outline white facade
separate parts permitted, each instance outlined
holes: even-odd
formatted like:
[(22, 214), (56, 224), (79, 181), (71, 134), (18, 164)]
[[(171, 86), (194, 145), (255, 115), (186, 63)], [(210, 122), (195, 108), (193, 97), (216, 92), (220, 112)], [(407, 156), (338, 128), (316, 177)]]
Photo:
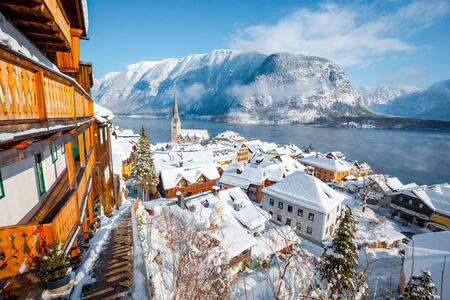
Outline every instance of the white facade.
[(40, 205), (39, 198), (39, 188), (37, 182), (37, 177), (35, 165), (35, 157), (33, 156), (25, 159), (13, 164), (4, 167), (0, 170), (2, 179), (5, 197), (0, 200), (0, 226), (9, 226), (27, 223), (28, 219), (36, 212)]
[[(0, 226), (9, 226), (27, 223), (32, 216), (34, 215), (41, 205), (37, 171), (36, 166), (36, 156), (32, 156), (13, 164), (4, 167), (0, 169), (4, 193), (4, 197), (0, 201)], [(66, 155), (63, 152), (63, 146), (58, 146), (56, 151), (57, 155), (57, 160), (55, 153), (52, 158), (52, 151), (45, 151), (41, 154), (44, 183), (46, 193), (52, 187), (67, 167)]]
[(342, 203), (346, 196), (334, 190), (318, 179), (303, 172), (297, 171), (281, 181), (262, 190), (264, 195), (262, 205), (272, 216), (272, 220), (282, 225), (288, 225), (297, 230), (301, 236), (310, 240), (319, 245), (332, 236), (333, 233), (336, 228), (338, 219), (341, 213)]
[[(288, 219), (290, 219), (290, 227), (296, 230), (297, 233), (303, 237), (317, 244), (322, 244), (323, 241), (329, 239), (332, 235), (337, 227), (339, 218), (341, 211), (341, 205), (338, 205), (332, 209), (329, 213), (325, 214), (318, 211), (307, 208), (301, 205), (266, 194), (264, 194), (263, 202), (262, 204), (263, 208), (271, 214), (273, 221), (280, 225), (288, 225)], [(273, 201), (273, 205), (271, 205), (271, 198)]]

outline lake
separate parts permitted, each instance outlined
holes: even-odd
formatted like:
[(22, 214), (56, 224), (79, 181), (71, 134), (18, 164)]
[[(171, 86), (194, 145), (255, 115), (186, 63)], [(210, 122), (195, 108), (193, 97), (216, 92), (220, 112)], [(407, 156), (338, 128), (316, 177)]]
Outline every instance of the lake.
[[(367, 162), (374, 170), (384, 168), (384, 173), (394, 177), (398, 177), (403, 184), (414, 182), (420, 185), (450, 182), (450, 132), (413, 131), (366, 129), (330, 128), (311, 127), (299, 125), (277, 125), (255, 124), (220, 123), (195, 120), (182, 120), (182, 128), (188, 128), (189, 124), (194, 124), (196, 129), (207, 129), (211, 138), (215, 137), (218, 133), (228, 130), (234, 131), (249, 140), (256, 139), (263, 141), (276, 143), (282, 145), (292, 143), (300, 147), (312, 145), (315, 151), (323, 153), (339, 150), (349, 159)], [(125, 117), (115, 117), (112, 122), (121, 128), (131, 129), (138, 134), (143, 124), (152, 145), (158, 142), (169, 142), (171, 136), (170, 127), (171, 119), (148, 118), (144, 117), (135, 118)]]

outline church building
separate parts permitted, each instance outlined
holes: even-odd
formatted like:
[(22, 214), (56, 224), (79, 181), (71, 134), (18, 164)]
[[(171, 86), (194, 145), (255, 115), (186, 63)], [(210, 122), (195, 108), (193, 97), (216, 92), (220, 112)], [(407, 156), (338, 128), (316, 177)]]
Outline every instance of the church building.
[(171, 124), (171, 142), (174, 143), (184, 144), (185, 143), (195, 144), (199, 144), (209, 139), (209, 135), (207, 130), (187, 129), (181, 129), (181, 122), (178, 113), (176, 91), (175, 89), (174, 99), (173, 116)]

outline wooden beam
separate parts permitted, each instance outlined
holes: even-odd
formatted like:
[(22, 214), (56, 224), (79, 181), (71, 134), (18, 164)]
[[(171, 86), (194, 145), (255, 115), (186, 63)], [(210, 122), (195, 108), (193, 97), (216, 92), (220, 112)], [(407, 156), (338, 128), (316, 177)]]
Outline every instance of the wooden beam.
[(0, 147), (4, 149), (22, 149), (27, 147), (28, 145), (29, 140), (27, 139), (23, 140), (15, 141), (11, 142), (2, 144)]
[(31, 27), (26, 30), (26, 32), (27, 34), (39, 36), (59, 36), (62, 34), (58, 31), (57, 31), (53, 28), (49, 29), (43, 28), (37, 28), (33, 27), (32, 29)]
[(2, 5), (10, 7), (17, 7), (29, 9), (33, 9), (42, 5), (42, 1), (30, 0), (2, 0)]
[(57, 133), (43, 135), (41, 136), (34, 137), (34, 139), (43, 140), (54, 140), (58, 138), (62, 135), (62, 132), (55, 132)]

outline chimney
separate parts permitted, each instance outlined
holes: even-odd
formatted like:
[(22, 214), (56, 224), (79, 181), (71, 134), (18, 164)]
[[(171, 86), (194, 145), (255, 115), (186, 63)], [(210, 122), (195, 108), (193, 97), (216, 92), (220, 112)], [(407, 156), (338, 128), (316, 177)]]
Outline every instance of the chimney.
[(213, 195), (218, 198), (219, 196), (219, 187), (215, 186), (213, 186), (212, 189), (213, 191)]
[(182, 193), (179, 191), (176, 192), (176, 193), (178, 200), (177, 199), (177, 204), (180, 208), (185, 209), (185, 199), (183, 197)]
[(179, 163), (179, 167), (183, 167), (184, 163), (183, 160), (180, 160)]

